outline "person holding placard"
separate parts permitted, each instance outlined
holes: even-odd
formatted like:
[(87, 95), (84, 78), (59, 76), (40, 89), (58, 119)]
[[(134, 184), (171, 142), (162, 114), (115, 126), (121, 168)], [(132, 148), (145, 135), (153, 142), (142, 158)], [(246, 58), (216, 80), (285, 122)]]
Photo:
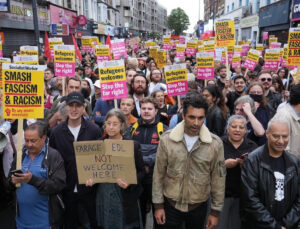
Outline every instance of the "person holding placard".
[[(96, 208), (98, 225), (103, 229), (124, 229), (141, 228), (140, 210), (138, 200), (142, 192), (141, 182), (145, 172), (143, 159), (141, 153), (140, 144), (136, 141), (134, 141), (134, 156), (138, 185), (128, 184), (125, 180), (118, 178), (115, 183), (101, 183), (97, 184), (96, 204)], [(123, 113), (120, 109), (112, 109), (107, 113), (105, 118), (104, 129), (107, 134), (105, 139), (128, 140), (124, 135), (127, 126), (125, 117)], [(87, 186), (93, 186), (94, 184), (93, 180), (89, 179), (86, 183)]]
[(81, 204), (87, 213), (91, 228), (97, 229), (95, 201), (95, 189), (78, 184), (78, 179), (73, 141), (99, 140), (101, 136), (101, 131), (95, 124), (90, 121), (84, 119), (83, 116), (85, 109), (85, 103), (83, 95), (78, 92), (73, 92), (66, 96), (66, 101), (68, 116), (67, 120), (64, 121), (54, 128), (50, 136), (49, 144), (51, 146), (59, 151), (64, 160), (64, 164), (66, 169), (67, 181), (67, 186), (64, 190), (63, 195), (65, 203), (65, 228), (70, 229), (78, 228), (77, 218), (81, 218), (77, 216), (79, 203)]

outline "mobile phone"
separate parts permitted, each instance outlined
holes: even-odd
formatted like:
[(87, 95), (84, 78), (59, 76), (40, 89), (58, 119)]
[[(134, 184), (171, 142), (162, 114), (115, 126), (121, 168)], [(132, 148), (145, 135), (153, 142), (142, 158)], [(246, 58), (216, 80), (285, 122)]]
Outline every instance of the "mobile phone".
[(241, 159), (245, 159), (248, 155), (248, 153), (245, 153), (241, 155), (240, 158)]
[(23, 174), (23, 171), (21, 170), (12, 170), (10, 173), (13, 175), (19, 174)]

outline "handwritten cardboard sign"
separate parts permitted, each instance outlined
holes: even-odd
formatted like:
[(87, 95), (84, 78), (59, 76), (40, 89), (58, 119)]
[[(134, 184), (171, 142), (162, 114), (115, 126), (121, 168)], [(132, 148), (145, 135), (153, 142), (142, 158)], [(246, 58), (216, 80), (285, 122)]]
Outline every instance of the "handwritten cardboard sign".
[(116, 180), (120, 178), (130, 184), (137, 184), (137, 180), (135, 163), (134, 158), (134, 144), (132, 140), (113, 140), (107, 139), (103, 141), (87, 141), (75, 142), (73, 143), (75, 152), (77, 169), (79, 184), (85, 184), (88, 179), (92, 179), (96, 183), (116, 183)]
[(2, 63), (3, 73), (2, 79), (3, 85), (3, 104), (4, 118), (13, 119), (43, 118), (44, 118), (44, 70), (46, 69), (46, 65), (21, 65), (6, 63)]

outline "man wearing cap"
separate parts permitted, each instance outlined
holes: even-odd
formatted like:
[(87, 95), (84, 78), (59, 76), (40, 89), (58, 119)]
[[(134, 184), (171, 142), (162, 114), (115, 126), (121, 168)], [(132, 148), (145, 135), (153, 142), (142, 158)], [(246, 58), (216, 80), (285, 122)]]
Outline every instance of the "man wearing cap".
[(77, 220), (80, 216), (77, 215), (78, 209), (78, 205), (81, 204), (86, 211), (88, 216), (90, 225), (92, 229), (97, 227), (96, 219), (95, 198), (95, 191), (93, 187), (87, 187), (84, 185), (79, 185), (78, 180), (75, 155), (73, 144), (74, 141), (81, 141), (96, 140), (101, 137), (101, 131), (95, 124), (90, 121), (84, 119), (83, 115), (85, 108), (84, 98), (82, 94), (78, 92), (71, 92), (66, 98), (66, 102), (68, 114), (68, 118), (53, 129), (50, 138), (50, 146), (51, 146), (59, 151), (63, 157), (66, 170), (67, 180), (67, 186), (63, 193), (66, 207), (65, 222), (66, 229), (78, 228)]
[(91, 101), (92, 110), (94, 110), (96, 102), (100, 97), (101, 99), (101, 89), (100, 80), (96, 80), (94, 84), (93, 83), (94, 87), (94, 95), (92, 97), (92, 103)]

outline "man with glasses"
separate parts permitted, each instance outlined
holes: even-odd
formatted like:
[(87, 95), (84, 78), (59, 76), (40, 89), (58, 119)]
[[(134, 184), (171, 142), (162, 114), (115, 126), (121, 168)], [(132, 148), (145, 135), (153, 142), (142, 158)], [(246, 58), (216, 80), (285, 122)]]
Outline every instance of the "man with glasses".
[(277, 93), (270, 90), (270, 88), (272, 84), (272, 79), (271, 72), (267, 70), (262, 70), (258, 75), (258, 80), (263, 86), (265, 91), (264, 93), (267, 99), (267, 103), (275, 110), (276, 110), (278, 106), (281, 102), (281, 98), (280, 94)]
[(143, 98), (148, 96), (148, 81), (143, 73), (137, 73), (133, 78), (130, 87), (130, 94), (133, 98), (135, 103), (135, 107), (132, 113), (136, 118), (139, 118), (141, 114), (140, 107), (140, 102)]

